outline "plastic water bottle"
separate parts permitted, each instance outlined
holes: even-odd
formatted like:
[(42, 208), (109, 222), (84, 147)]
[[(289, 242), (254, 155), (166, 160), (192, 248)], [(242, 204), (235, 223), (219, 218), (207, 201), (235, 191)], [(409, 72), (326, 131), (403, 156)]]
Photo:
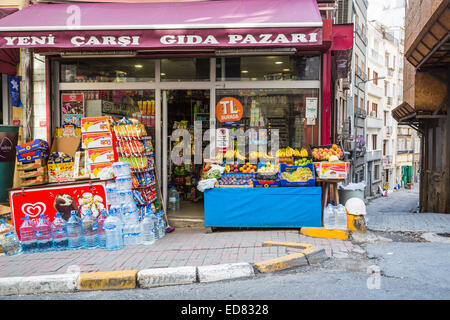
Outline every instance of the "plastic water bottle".
[(52, 236), (52, 227), (51, 222), (46, 219), (44, 214), (41, 214), (39, 219), (36, 225), (36, 234), (37, 244), (38, 250), (42, 252), (51, 250), (53, 241)]
[(22, 251), (25, 253), (31, 253), (36, 251), (37, 249), (37, 245), (36, 232), (35, 225), (33, 221), (29, 219), (29, 216), (25, 216), (24, 221), (19, 229), (19, 231), (21, 239), (21, 243)]
[(151, 216), (154, 213), (146, 213), (146, 214), (141, 224), (142, 243), (145, 245), (150, 245), (155, 243), (155, 234), (154, 221)]
[(123, 243), (122, 224), (121, 220), (116, 216), (116, 211), (110, 211), (110, 214), (104, 222), (103, 227), (105, 231), (106, 245), (106, 250), (118, 250), (123, 248)]
[(98, 247), (97, 246), (97, 227), (95, 219), (92, 215), (92, 214), (91, 210), (86, 210), (84, 216), (82, 220), (82, 225), (84, 242), (84, 246), (86, 249), (90, 249)]
[(323, 219), (324, 223), (324, 228), (327, 229), (335, 229), (335, 226), (336, 222), (334, 209), (332, 205), (330, 204), (328, 204), (324, 211), (324, 215)]
[(335, 207), (335, 212), (336, 224), (335, 228), (338, 229), (343, 230), (347, 230), (347, 214), (345, 208), (342, 204), (340, 204)]
[(106, 240), (104, 228), (103, 229), (104, 222), (107, 218), (108, 216), (106, 210), (103, 210), (100, 216), (98, 217), (97, 222), (97, 233), (98, 247), (102, 248), (106, 248)]
[(159, 219), (160, 227), (160, 238), (164, 237), (166, 233), (166, 222), (164, 216), (164, 212), (161, 210), (159, 213), (160, 221)]
[(5, 219), (0, 219), (0, 243), (4, 253), (7, 255), (11, 255), (20, 254), (22, 251), (20, 247), (20, 243), (12, 225), (7, 223)]
[(21, 254), (22, 252), (20, 245), (19, 240), (15, 232), (11, 230), (11, 232), (4, 234), (4, 237), (1, 243), (1, 246), (5, 255), (9, 256)]
[(83, 240), (82, 225), (81, 220), (77, 215), (77, 213), (75, 210), (71, 211), (71, 215), (67, 223), (68, 241), (68, 248), (74, 250), (82, 248), (83, 244)]
[(175, 187), (173, 186), (172, 186), (169, 192), (168, 203), (168, 209), (171, 211), (177, 211), (180, 209), (179, 196), (179, 195)]
[(68, 248), (68, 244), (67, 227), (66, 222), (62, 217), (62, 213), (58, 212), (54, 220), (52, 225), (53, 245), (54, 249), (60, 251), (65, 250)]

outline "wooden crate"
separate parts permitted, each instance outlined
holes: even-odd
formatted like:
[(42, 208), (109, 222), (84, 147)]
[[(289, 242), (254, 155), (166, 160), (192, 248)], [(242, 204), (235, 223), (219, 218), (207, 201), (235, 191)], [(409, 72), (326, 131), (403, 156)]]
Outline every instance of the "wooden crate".
[(22, 179), (37, 177), (45, 175), (48, 175), (48, 172), (47, 167), (38, 167), (40, 168), (35, 168), (27, 170), (22, 170), (18, 171), (19, 178)]

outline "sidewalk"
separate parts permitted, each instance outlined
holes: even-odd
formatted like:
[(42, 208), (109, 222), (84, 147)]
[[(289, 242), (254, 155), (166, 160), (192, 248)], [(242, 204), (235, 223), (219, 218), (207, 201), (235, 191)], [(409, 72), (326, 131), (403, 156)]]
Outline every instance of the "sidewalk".
[(210, 232), (205, 229), (177, 229), (173, 232), (168, 234), (162, 239), (149, 246), (140, 245), (128, 246), (121, 250), (115, 251), (109, 251), (101, 249), (66, 251), (53, 251), (41, 253), (23, 254), (16, 256), (0, 256), (0, 277), (7, 277), (61, 274), (75, 272), (89, 272), (143, 269), (163, 267), (198, 266), (243, 262), (252, 263), (283, 256), (292, 253), (292, 249), (284, 247), (262, 247), (263, 241), (299, 242), (312, 244), (316, 249), (324, 249), (329, 257), (338, 252), (346, 253), (357, 247), (349, 241), (334, 239), (326, 239), (312, 238), (299, 234), (299, 230), (226, 231)]
[(418, 210), (419, 194), (419, 184), (416, 182), (411, 190), (403, 189), (390, 193), (388, 197), (383, 197), (372, 200), (367, 207), (367, 214), (366, 218), (367, 228), (374, 231), (389, 231), (412, 232), (425, 232), (450, 233), (450, 214), (430, 213), (422, 213), (412, 212)]

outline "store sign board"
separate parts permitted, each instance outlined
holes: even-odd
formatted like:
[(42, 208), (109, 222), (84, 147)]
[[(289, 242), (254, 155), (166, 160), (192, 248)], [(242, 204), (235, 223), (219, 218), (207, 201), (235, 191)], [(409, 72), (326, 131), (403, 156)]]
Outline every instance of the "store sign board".
[(243, 107), (240, 101), (235, 98), (231, 97), (225, 97), (218, 102), (216, 106), (216, 116), (218, 121), (223, 123), (226, 122), (233, 122), (238, 121), (242, 118), (243, 114)]
[(25, 189), (24, 191), (20, 190), (10, 191), (10, 202), (12, 215), (12, 219), (18, 235), (20, 236), (19, 229), (25, 215), (29, 216), (31, 220), (35, 220), (39, 219), (40, 214), (45, 214), (50, 221), (53, 221), (57, 212), (63, 213), (63, 218), (67, 220), (70, 216), (70, 210), (79, 210), (84, 207), (88, 207), (92, 208), (93, 204), (98, 209), (107, 205), (106, 200), (105, 182), (100, 181), (89, 183), (64, 185), (56, 185), (53, 187), (34, 187)]
[(0, 48), (184, 48), (219, 48), (242, 47), (293, 47), (316, 46), (322, 44), (322, 29), (317, 27), (309, 28), (272, 28), (236, 29), (200, 29), (188, 31), (184, 29), (174, 30), (128, 30), (124, 31), (92, 30), (71, 30), (48, 32), (37, 31), (21, 32), (0, 32)]

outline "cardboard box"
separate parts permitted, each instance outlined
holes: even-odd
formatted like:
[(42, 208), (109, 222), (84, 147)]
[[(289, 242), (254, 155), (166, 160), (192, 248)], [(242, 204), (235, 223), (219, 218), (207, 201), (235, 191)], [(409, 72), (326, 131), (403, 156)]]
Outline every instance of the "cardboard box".
[(20, 154), (17, 154), (17, 161), (20, 162), (27, 162), (38, 159), (44, 159), (48, 157), (48, 151), (46, 150), (39, 149), (34, 151)]
[(80, 144), (81, 136), (73, 136), (65, 137), (61, 136), (59, 137), (55, 137), (52, 143), (51, 153), (56, 152), (62, 152), (72, 157), (74, 157), (75, 154)]
[(86, 133), (82, 134), (82, 149), (102, 148), (109, 147), (113, 147), (113, 143), (112, 134), (108, 132), (105, 132), (101, 133)]
[(74, 164), (73, 175), (75, 180), (89, 179), (90, 175), (88, 163), (88, 150), (83, 150), (85, 151), (80, 151), (76, 152), (74, 160)]
[(83, 133), (100, 132), (108, 132), (110, 127), (110, 117), (85, 117), (81, 119), (81, 132)]
[(30, 142), (20, 145), (16, 146), (16, 148), (17, 154), (21, 155), (23, 154), (32, 152), (38, 150), (44, 150), (48, 152), (48, 144), (45, 140), (37, 139)]
[(110, 148), (103, 148), (89, 149), (87, 150), (88, 156), (88, 160), (89, 164), (98, 163), (110, 163), (114, 162), (115, 158), (114, 157), (114, 150), (111, 146)]
[(74, 181), (74, 162), (67, 162), (65, 163), (48, 163), (48, 173), (49, 181), (50, 183)]
[(314, 165), (316, 172), (318, 178), (323, 179), (346, 179), (349, 167), (349, 163), (347, 162), (315, 162)]
[(90, 177), (91, 179), (95, 179), (100, 177), (100, 173), (106, 168), (112, 168), (112, 164), (110, 163), (102, 163), (98, 164), (91, 164), (89, 165)]

